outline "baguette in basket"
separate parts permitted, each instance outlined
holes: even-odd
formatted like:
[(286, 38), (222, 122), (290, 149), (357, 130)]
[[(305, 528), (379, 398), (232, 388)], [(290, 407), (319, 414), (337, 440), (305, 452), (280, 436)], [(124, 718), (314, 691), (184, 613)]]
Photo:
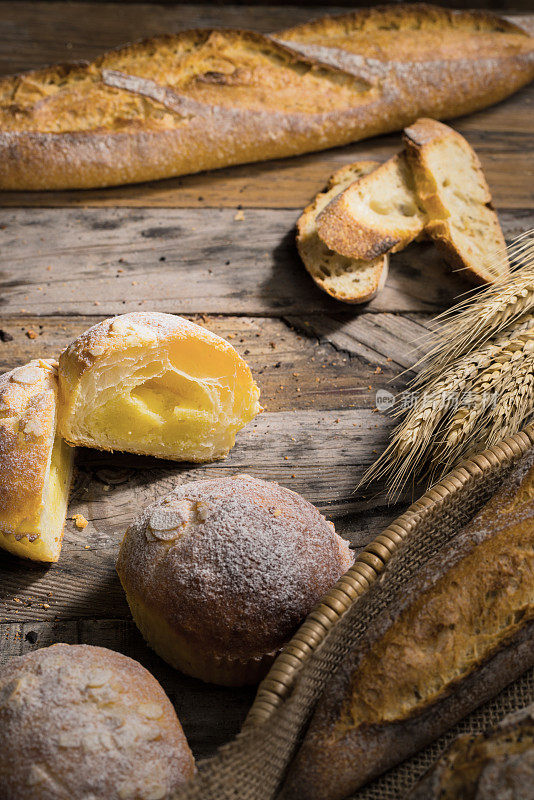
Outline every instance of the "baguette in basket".
[(323, 694), (282, 793), (283, 800), (339, 800), (430, 742), (471, 710), (488, 699), (534, 663), (534, 449), (530, 450), (497, 494), (463, 530), (406, 585), (357, 648), (347, 656)]

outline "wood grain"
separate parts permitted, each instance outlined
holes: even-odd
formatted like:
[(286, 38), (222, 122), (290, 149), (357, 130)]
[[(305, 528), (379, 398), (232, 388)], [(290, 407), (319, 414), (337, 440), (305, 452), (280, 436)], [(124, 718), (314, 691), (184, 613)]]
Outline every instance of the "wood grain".
[[(279, 210), (247, 210), (242, 221), (236, 221), (234, 211), (223, 209), (15, 209), (0, 211), (0, 303), (5, 314), (61, 315), (66, 314), (113, 314), (137, 310), (156, 310), (174, 313), (219, 313), (265, 315), (338, 312), (340, 304), (318, 289), (304, 269), (296, 252), (294, 227), (298, 213)], [(415, 244), (393, 257), (386, 288), (368, 305), (366, 310), (396, 312), (438, 311), (450, 305), (453, 299), (470, 287), (460, 275), (452, 275), (431, 243)], [(506, 236), (511, 237), (534, 225), (534, 213), (502, 212), (501, 219)]]
[[(143, 642), (133, 623), (114, 568), (118, 547), (127, 526), (138, 511), (180, 482), (244, 471), (298, 491), (322, 510), (358, 551), (394, 519), (413, 497), (403, 496), (398, 505), (387, 507), (381, 485), (354, 492), (364, 469), (383, 449), (393, 421), (374, 410), (376, 390), (399, 391), (409, 376), (401, 374), (425, 348), (431, 317), (469, 287), (459, 275), (451, 275), (430, 242), (416, 245), (393, 258), (387, 288), (365, 308), (344, 306), (321, 293), (304, 271), (294, 247), (294, 225), (300, 211), (336, 168), (359, 158), (388, 158), (399, 146), (399, 136), (393, 135), (298, 158), (245, 166), (151, 184), (87, 192), (0, 194), (0, 372), (39, 356), (56, 356), (76, 335), (105, 316), (129, 310), (156, 309), (184, 314), (229, 340), (248, 361), (261, 389), (265, 413), (238, 435), (237, 445), (226, 460), (208, 465), (177, 464), (149, 458), (79, 449), (68, 517), (81, 512), (90, 522), (82, 532), (68, 518), (61, 561), (50, 566), (28, 563), (0, 551), (0, 661), (60, 641), (108, 646), (139, 660), (156, 676), (172, 699), (197, 759), (208, 756), (237, 733), (253, 697), (253, 690), (230, 690), (203, 684), (168, 668)], [(139, 37), (199, 26), (238, 26), (269, 32), (337, 9), (331, 3), (307, 6), (173, 3), (0, 2), (0, 74), (78, 58), (91, 58), (106, 49)], [(502, 104), (455, 122), (480, 155), (508, 239), (534, 225), (532, 106), (534, 87), (528, 87)], [(234, 218), (242, 209), (244, 221)]]

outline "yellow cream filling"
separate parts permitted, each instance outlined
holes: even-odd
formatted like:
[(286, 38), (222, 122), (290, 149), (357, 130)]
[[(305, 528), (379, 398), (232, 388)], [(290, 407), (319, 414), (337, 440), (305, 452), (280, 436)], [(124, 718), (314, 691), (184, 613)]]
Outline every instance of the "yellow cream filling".
[[(153, 448), (159, 453), (167, 448), (170, 455), (190, 448), (195, 449), (212, 434), (219, 421), (219, 406), (214, 389), (169, 370), (159, 377), (150, 379), (135, 387), (118, 392), (88, 416), (85, 425), (98, 440), (107, 441), (110, 447), (119, 449), (127, 443), (137, 442), (140, 450), (150, 452)], [(234, 427), (234, 433), (240, 426), (237, 422)]]
[[(57, 435), (53, 445), (47, 485), (43, 492), (43, 503), (39, 513), (22, 521), (17, 528), (14, 534), (4, 534), (2, 544), (5, 549), (16, 555), (42, 561), (56, 561), (59, 555), (68, 500), (72, 472), (73, 450)], [(33, 541), (28, 537), (35, 537)]]

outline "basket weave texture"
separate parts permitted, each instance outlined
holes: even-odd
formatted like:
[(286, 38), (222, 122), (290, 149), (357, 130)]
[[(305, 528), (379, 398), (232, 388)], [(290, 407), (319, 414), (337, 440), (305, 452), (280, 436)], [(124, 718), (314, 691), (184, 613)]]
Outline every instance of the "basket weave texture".
[[(200, 774), (172, 796), (175, 800), (275, 800), (288, 766), (297, 748), (304, 729), (326, 684), (344, 657), (357, 645), (374, 621), (402, 592), (403, 587), (480, 509), (495, 492), (511, 467), (534, 443), (533, 425), (465, 462), (437, 484), (372, 542), (358, 557), (354, 565), (311, 613), (275, 663), (262, 683), (243, 729), (234, 741), (222, 747), (214, 757), (200, 765)], [(483, 707), (478, 708), (440, 739), (357, 793), (356, 800), (400, 800), (432, 763), (452, 737), (461, 732), (477, 732), (497, 722), (507, 713), (534, 701), (534, 670), (530, 670)]]

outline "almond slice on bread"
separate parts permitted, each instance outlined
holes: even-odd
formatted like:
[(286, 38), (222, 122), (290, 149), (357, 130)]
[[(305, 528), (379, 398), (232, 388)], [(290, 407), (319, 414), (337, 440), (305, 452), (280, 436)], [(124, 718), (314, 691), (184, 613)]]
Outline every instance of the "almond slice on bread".
[(317, 222), (318, 235), (331, 250), (348, 258), (371, 260), (390, 252), (402, 250), (422, 232), (426, 219), (419, 207), (412, 175), (404, 153), (400, 153), (390, 159), (369, 174), (349, 186), (330, 202), (319, 215)]
[(377, 161), (362, 161), (344, 166), (330, 177), (326, 191), (318, 194), (314, 201), (305, 209), (297, 224), (297, 245), (299, 253), (306, 268), (318, 286), (333, 297), (348, 303), (364, 303), (373, 298), (384, 285), (388, 271), (388, 256), (384, 255), (370, 261), (348, 258), (329, 249), (319, 237), (317, 231), (317, 217), (330, 202), (349, 186), (371, 172), (379, 166)]
[(466, 140), (457, 132), (448, 126), (431, 119), (421, 118), (404, 130), (404, 139), (408, 160), (413, 174), (419, 201), (428, 216), (427, 231), (452, 267), (464, 270), (467, 276), (479, 283), (494, 283), (509, 272), (509, 264), (506, 252), (506, 244), (497, 215), (491, 204), (492, 198), (477, 155)]

